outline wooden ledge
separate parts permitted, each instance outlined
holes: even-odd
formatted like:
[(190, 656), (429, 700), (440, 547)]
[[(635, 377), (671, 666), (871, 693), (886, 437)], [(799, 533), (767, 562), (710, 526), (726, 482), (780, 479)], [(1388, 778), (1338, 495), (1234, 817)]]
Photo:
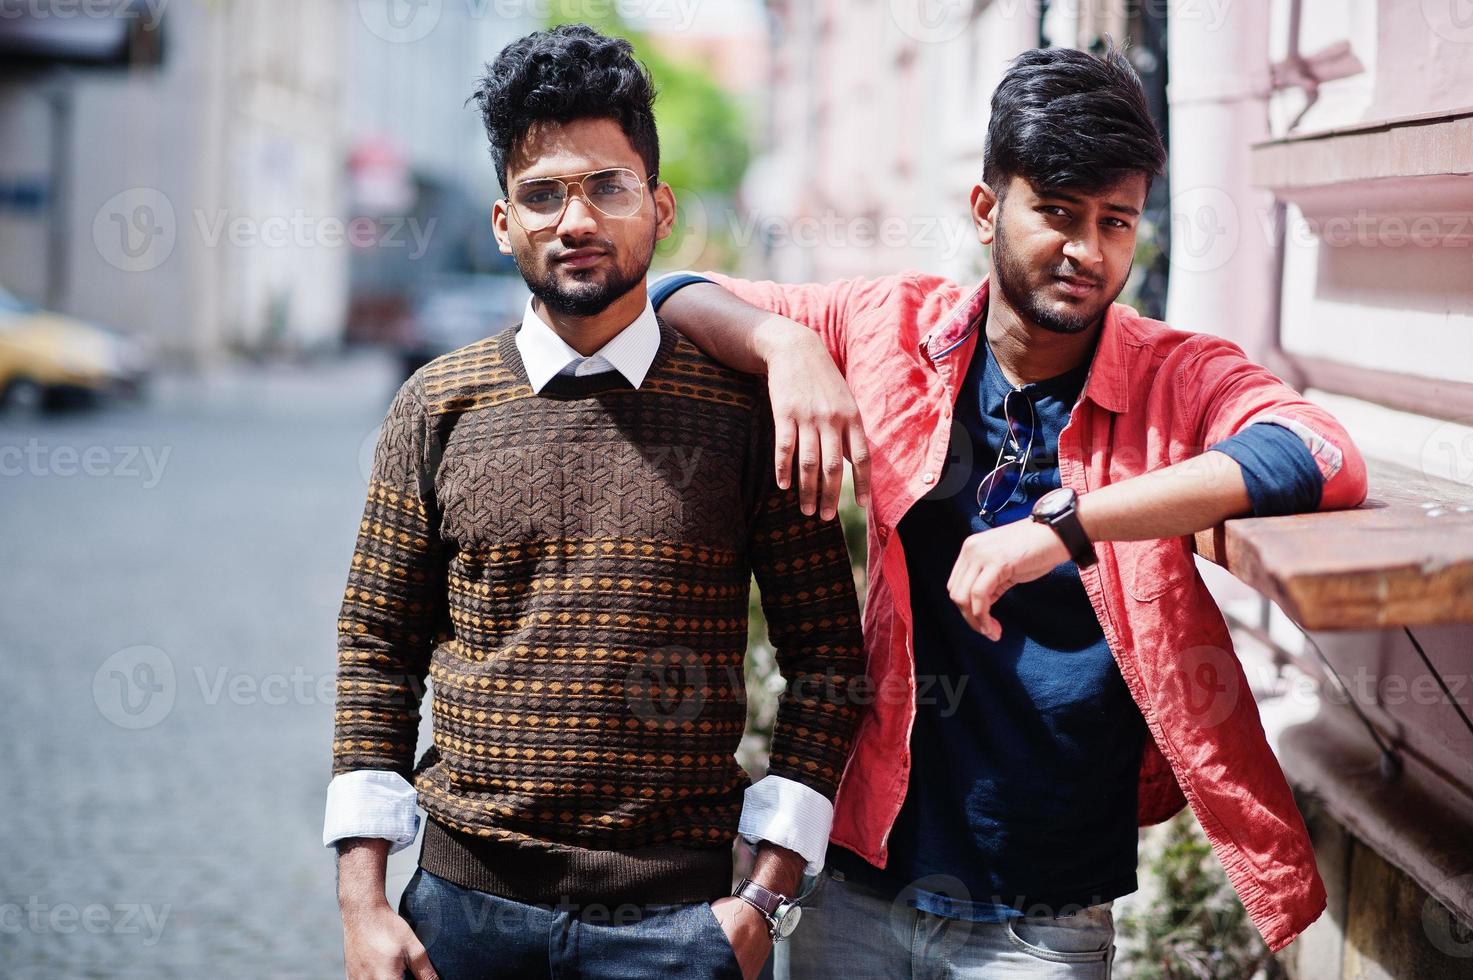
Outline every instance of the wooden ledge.
[[(1322, 716), (1287, 729), (1279, 738), (1278, 753), (1286, 774), (1297, 788), (1310, 791), (1353, 836), (1412, 878), (1424, 891), (1466, 923), (1473, 923), (1473, 881), (1466, 844), (1470, 815), (1466, 796), (1414, 767), (1393, 781), (1381, 776), (1376, 751), (1366, 738), (1348, 737)], [(1429, 930), (1425, 935), (1444, 953), (1451, 955), (1466, 949), (1466, 941), (1439, 929), (1443, 922), (1425, 904), (1405, 927)]]
[(1197, 551), (1279, 605), (1301, 627), (1308, 630), (1347, 630), (1473, 622), (1473, 486), (1435, 478), (1393, 464), (1369, 460), (1369, 494), (1363, 506), (1350, 510), (1267, 518), (1241, 518), (1195, 536)]

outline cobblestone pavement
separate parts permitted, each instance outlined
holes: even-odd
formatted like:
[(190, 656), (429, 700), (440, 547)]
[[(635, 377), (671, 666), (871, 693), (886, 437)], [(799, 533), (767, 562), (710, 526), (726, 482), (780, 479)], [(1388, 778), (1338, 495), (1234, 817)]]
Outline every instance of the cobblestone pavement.
[[(332, 854), (320, 841), (325, 786), (329, 778), (335, 621), (363, 498), (373, 436), (398, 381), (391, 361), (359, 353), (320, 365), (229, 369), (204, 378), (164, 378), (145, 402), (59, 417), (0, 415), (0, 651), (7, 702), (0, 714), (0, 975), (7, 977), (342, 977)], [(391, 857), (389, 891), (393, 901), (413, 869), (417, 847)]]

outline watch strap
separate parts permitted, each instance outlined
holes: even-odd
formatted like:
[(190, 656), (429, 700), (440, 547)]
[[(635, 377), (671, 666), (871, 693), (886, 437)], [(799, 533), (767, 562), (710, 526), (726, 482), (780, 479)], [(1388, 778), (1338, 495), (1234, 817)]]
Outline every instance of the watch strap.
[(734, 891), (734, 896), (743, 899), (763, 913), (770, 921), (774, 920), (779, 907), (791, 901), (785, 896), (771, 890), (748, 878), (744, 878)]
[(1097, 559), (1093, 546), (1083, 528), (1076, 511), (1071, 510), (1051, 524), (1060, 535), (1076, 564), (1082, 568), (1093, 564)]
[(1062, 512), (1046, 518), (1034, 514), (1034, 519), (1051, 527), (1060, 537), (1070, 554), (1071, 558), (1079, 568), (1087, 568), (1098, 560), (1092, 543), (1084, 530), (1077, 511), (1078, 503), (1078, 495), (1070, 493), (1070, 506)]

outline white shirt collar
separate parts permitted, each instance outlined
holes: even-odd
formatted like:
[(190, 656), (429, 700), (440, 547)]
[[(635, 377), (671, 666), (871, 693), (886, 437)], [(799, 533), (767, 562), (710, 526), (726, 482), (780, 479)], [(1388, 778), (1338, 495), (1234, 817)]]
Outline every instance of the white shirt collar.
[(554, 376), (569, 370), (579, 376), (616, 370), (636, 388), (640, 387), (660, 347), (661, 337), (653, 306), (648, 299), (640, 315), (593, 354), (585, 358), (563, 340), (535, 311), (533, 301), (529, 298), (520, 330), (515, 334), (515, 342), (532, 389), (538, 393)]

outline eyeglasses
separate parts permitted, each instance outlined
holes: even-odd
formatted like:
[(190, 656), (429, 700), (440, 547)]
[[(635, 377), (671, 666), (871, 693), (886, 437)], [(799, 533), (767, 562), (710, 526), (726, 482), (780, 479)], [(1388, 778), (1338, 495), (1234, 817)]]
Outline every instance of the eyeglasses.
[(976, 498), (980, 518), (990, 523), (992, 518), (1012, 500), (1022, 482), (1030, 460), (1036, 425), (1033, 406), (1028, 396), (1015, 388), (1005, 396), (1003, 406), (1008, 431), (996, 465), (983, 479), (979, 485)]
[[(610, 168), (559, 177), (534, 178), (520, 182), (513, 187), (510, 197), (513, 212), (526, 231), (539, 231), (556, 224), (563, 214), (574, 187), (578, 188), (586, 202), (608, 217), (630, 217), (642, 207), (644, 184), (634, 171), (626, 168)], [(648, 182), (657, 181), (657, 175), (651, 175)]]

